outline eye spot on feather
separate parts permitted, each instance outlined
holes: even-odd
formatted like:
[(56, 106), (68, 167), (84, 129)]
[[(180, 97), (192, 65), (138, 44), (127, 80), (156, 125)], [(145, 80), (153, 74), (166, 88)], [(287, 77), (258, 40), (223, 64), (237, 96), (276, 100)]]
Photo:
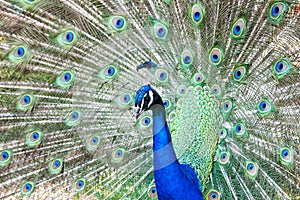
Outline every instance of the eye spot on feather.
[(9, 157), (8, 153), (6, 152), (2, 152), (1, 155), (1, 160), (4, 161), (8, 159)]
[(1, 151), (0, 152), (0, 167), (6, 166), (7, 165), (11, 163), (13, 155), (11, 151), (9, 150), (3, 150)]
[(219, 200), (220, 198), (220, 193), (217, 191), (213, 189), (212, 189), (207, 193), (206, 198), (208, 200)]
[(269, 18), (271, 22), (272, 23), (276, 25), (279, 25), (281, 20), (282, 20), (284, 12), (286, 11), (288, 6), (287, 5), (285, 2), (276, 2), (272, 4), (269, 10)]
[(168, 34), (168, 30), (166, 25), (164, 23), (156, 21), (153, 28), (153, 33), (154, 35), (157, 39), (166, 40)]
[(192, 84), (195, 86), (200, 85), (204, 82), (205, 78), (206, 77), (202, 74), (204, 73), (198, 72), (200, 73), (195, 73), (191, 80)]
[(28, 95), (24, 95), (22, 99), (22, 103), (21, 101), (22, 105), (27, 105), (31, 103), (31, 97)]
[(227, 130), (224, 128), (223, 127), (220, 131), (220, 136), (219, 136), (221, 140), (225, 140), (225, 139), (227, 136)]
[(227, 165), (229, 163), (230, 159), (230, 153), (226, 151), (222, 151), (221, 153), (220, 151), (219, 163), (223, 165)]
[(177, 90), (177, 94), (180, 96), (184, 95), (186, 92), (186, 86), (182, 85), (178, 87)]
[(193, 61), (193, 57), (194, 57), (192, 52), (189, 50), (185, 50), (181, 53), (180, 62), (183, 67), (190, 67), (192, 65)]
[(71, 79), (71, 74), (69, 72), (65, 72), (67, 73), (64, 73), (62, 77), (62, 81), (69, 82)]
[(94, 152), (100, 145), (101, 140), (100, 136), (96, 135), (94, 135), (90, 136), (90, 137), (86, 139), (86, 144), (85, 142), (87, 150), (91, 153), (95, 153)]
[(169, 115), (169, 120), (171, 120), (175, 118), (176, 116), (177, 115), (173, 112), (172, 111)]
[(129, 94), (124, 94), (122, 97), (122, 102), (124, 103), (128, 103), (129, 102), (131, 98)]
[(280, 154), (280, 160), (281, 164), (288, 166), (290, 166), (290, 168), (293, 164), (293, 162), (294, 158), (292, 149), (287, 147), (281, 147), (279, 152)]
[(125, 154), (125, 149), (121, 148), (118, 148), (120, 149), (116, 149), (113, 153), (112, 151), (112, 162), (115, 163), (119, 163), (123, 161)]
[(80, 111), (70, 111), (72, 112), (68, 113), (65, 121), (65, 124), (70, 127), (78, 125), (80, 123), (82, 114), (81, 113)]
[(223, 57), (223, 52), (221, 48), (217, 47), (213, 48), (212, 48), (209, 55), (209, 59), (211, 64), (215, 66), (219, 66), (221, 64)]
[(122, 31), (126, 29), (127, 27), (127, 19), (123, 16), (114, 16), (110, 17), (110, 26), (112, 30), (120, 32), (118, 31)]
[(80, 178), (82, 179), (78, 179), (76, 182), (75, 180), (74, 187), (75, 192), (80, 193), (78, 192), (82, 192), (85, 188), (86, 184), (86, 179), (84, 178)]
[(56, 84), (60, 87), (66, 89), (64, 88), (69, 88), (71, 86), (75, 79), (75, 76), (73, 72), (69, 71), (64, 71), (60, 73), (56, 80)]
[(163, 102), (164, 107), (168, 107), (169, 105), (169, 101), (168, 100)]
[(23, 196), (31, 194), (34, 190), (35, 186), (35, 183), (30, 181), (29, 183), (29, 181), (24, 183), (21, 185), (21, 191), (22, 195), (25, 195)]
[(162, 84), (164, 84), (168, 82), (169, 76), (168, 72), (164, 69), (158, 69), (155, 71), (155, 75), (156, 81)]
[(26, 139), (26, 143), (28, 147), (34, 147), (39, 145), (42, 141), (43, 137), (43, 133), (40, 131), (31, 131), (27, 134)]
[(35, 141), (39, 138), (39, 134), (37, 132), (33, 132), (31, 136), (31, 140), (34, 141)]
[(214, 84), (211, 88), (211, 92), (217, 97), (221, 94), (221, 89), (219, 85), (218, 84)]
[(27, 110), (32, 108), (34, 104), (34, 96), (30, 94), (23, 94), (20, 99), (17, 103), (17, 109), (23, 111)]
[(22, 47), (18, 47), (14, 52), (14, 56), (17, 57), (21, 58), (22, 57), (25, 55), (25, 49)]
[(271, 113), (273, 110), (274, 112), (274, 108), (270, 101), (268, 99), (264, 99), (262, 100), (259, 102), (258, 102), (257, 106), (257, 110), (260, 116), (262, 116), (262, 117), (267, 115)]
[(156, 186), (154, 185), (152, 186), (148, 189), (148, 193), (149, 197), (154, 198), (158, 197), (157, 196), (157, 193)]
[(143, 117), (142, 124), (142, 125), (147, 126), (151, 123), (151, 119), (149, 117), (145, 117), (144, 119)]
[(78, 40), (78, 36), (77, 35), (74, 31), (70, 30), (67, 30), (63, 32), (57, 37), (57, 40), (60, 46), (62, 46), (68, 48), (74, 44)]
[(101, 79), (102, 78), (104, 80), (113, 80), (119, 73), (119, 69), (114, 65), (109, 65), (105, 67), (100, 71), (99, 75)]
[(19, 45), (21, 46), (18, 46), (12, 49), (8, 57), (8, 59), (12, 61), (17, 62), (24, 60), (27, 54), (27, 48), (25, 46)]
[(246, 27), (246, 22), (245, 18), (238, 18), (238, 20), (237, 18), (232, 26), (231, 31), (231, 36), (235, 39), (241, 38), (244, 35)]
[(258, 173), (258, 167), (257, 163), (253, 162), (249, 160), (247, 160), (245, 164), (245, 174), (251, 179), (255, 179)]
[(198, 3), (195, 4), (191, 7), (189, 15), (192, 20), (192, 21), (195, 26), (199, 26), (203, 20), (204, 18), (204, 9), (202, 5)]
[(136, 127), (143, 130), (150, 128), (152, 124), (152, 120), (151, 116), (147, 114), (143, 114), (138, 120), (136, 123)]
[(273, 64), (272, 69), (273, 74), (279, 79), (283, 78), (289, 71), (290, 73), (290, 71), (292, 67), (291, 63), (286, 59), (281, 59), (279, 60), (278, 60)]
[(72, 112), (70, 116), (70, 120), (73, 121), (74, 121), (78, 120), (79, 116), (78, 112), (74, 111), (76, 112)]
[(247, 135), (247, 130), (245, 124), (242, 122), (238, 122), (238, 124), (237, 122), (233, 128), (234, 128), (234, 133), (236, 137), (243, 137)]
[(63, 159), (59, 158), (57, 158), (53, 160), (49, 163), (48, 168), (48, 170), (50, 174), (57, 174), (61, 172), (63, 165)]
[(74, 38), (74, 34), (71, 32), (66, 32), (63, 36), (62, 40), (63, 39), (66, 43), (71, 43), (72, 42)]

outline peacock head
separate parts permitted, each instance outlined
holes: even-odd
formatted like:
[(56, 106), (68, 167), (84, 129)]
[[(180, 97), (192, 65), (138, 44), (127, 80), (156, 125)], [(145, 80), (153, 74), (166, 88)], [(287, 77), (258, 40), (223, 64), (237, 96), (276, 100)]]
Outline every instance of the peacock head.
[(157, 105), (158, 104), (163, 106), (163, 102), (159, 94), (148, 84), (148, 85), (143, 86), (138, 90), (137, 90), (135, 98), (136, 115), (136, 119), (145, 111), (150, 110), (153, 105)]

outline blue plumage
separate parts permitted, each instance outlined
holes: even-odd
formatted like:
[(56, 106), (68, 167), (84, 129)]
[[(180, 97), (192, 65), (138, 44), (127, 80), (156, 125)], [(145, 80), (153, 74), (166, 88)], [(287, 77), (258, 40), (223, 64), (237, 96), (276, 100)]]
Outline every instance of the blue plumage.
[[(156, 91), (151, 88), (149, 84), (140, 88), (136, 93), (135, 100), (135, 104), (138, 108), (138, 112), (142, 112), (150, 109), (153, 113), (153, 125), (152, 129), (153, 135), (154, 168), (154, 177), (159, 200), (167, 200), (171, 199), (178, 200), (184, 199), (199, 200), (204, 199), (200, 190), (200, 182), (192, 168), (188, 165), (180, 165), (176, 156), (173, 146), (170, 132), (166, 120), (166, 113), (161, 98)], [(147, 107), (143, 107), (146, 103)]]

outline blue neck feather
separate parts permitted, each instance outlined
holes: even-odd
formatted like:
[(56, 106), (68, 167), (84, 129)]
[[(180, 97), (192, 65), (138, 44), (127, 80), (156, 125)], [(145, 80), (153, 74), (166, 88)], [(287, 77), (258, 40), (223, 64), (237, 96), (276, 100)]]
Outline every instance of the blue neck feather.
[(151, 109), (153, 112), (153, 140), (154, 162), (154, 176), (159, 200), (202, 200), (203, 198), (202, 194), (199, 188), (199, 181), (196, 177), (194, 170), (188, 165), (182, 165), (178, 162), (173, 146), (170, 132), (168, 126), (166, 122), (166, 116), (164, 107), (158, 104), (151, 107)]

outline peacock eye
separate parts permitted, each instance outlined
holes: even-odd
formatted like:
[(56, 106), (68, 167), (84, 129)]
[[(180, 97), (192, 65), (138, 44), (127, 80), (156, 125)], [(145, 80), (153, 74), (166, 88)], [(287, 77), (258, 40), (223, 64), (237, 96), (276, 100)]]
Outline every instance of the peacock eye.
[(225, 165), (229, 163), (230, 159), (230, 153), (226, 151), (222, 151), (221, 153), (220, 151), (219, 159), (219, 163), (223, 165)]
[(3, 150), (1, 151), (0, 152), (0, 167), (6, 166), (6, 165), (10, 164), (12, 160), (13, 154), (10, 150)]
[(273, 111), (274, 111), (274, 108), (270, 101), (267, 99), (263, 99), (265, 100), (260, 100), (262, 101), (258, 102), (257, 107), (258, 112), (261, 116), (265, 116), (269, 114)]
[(216, 96), (219, 96), (221, 93), (221, 89), (219, 85), (218, 84), (214, 84), (211, 88), (212, 93)]
[(149, 197), (154, 198), (158, 197), (157, 196), (157, 193), (156, 186), (154, 185), (152, 186), (148, 189), (148, 193)]
[(158, 82), (162, 84), (168, 83), (169, 77), (169, 76), (168, 72), (164, 69), (157, 69), (155, 72), (155, 77)]
[(62, 88), (69, 88), (71, 86), (75, 79), (75, 76), (73, 72), (69, 71), (65, 71), (61, 73), (60, 73), (56, 80), (56, 84)]
[(241, 82), (246, 76), (247, 70), (245, 66), (239, 66), (235, 68), (233, 72), (233, 79), (237, 82)]
[(143, 130), (145, 130), (149, 128), (150, 126), (151, 128), (152, 123), (152, 119), (150, 115), (149, 114), (145, 114), (140, 117), (139, 118), (136, 123), (135, 126), (140, 129)]
[(277, 78), (281, 78), (285, 76), (291, 69), (291, 64), (288, 60), (284, 59), (280, 59), (282, 60), (277, 60), (274, 64), (272, 68), (273, 73)]
[(186, 92), (186, 86), (182, 85), (178, 87), (177, 90), (177, 94), (180, 96), (184, 95)]
[(221, 64), (223, 57), (223, 53), (222, 49), (218, 47), (215, 47), (211, 49), (209, 56), (210, 63), (215, 66), (217, 66)]
[(190, 18), (191, 18), (193, 23), (197, 26), (199, 26), (203, 20), (204, 18), (204, 9), (202, 5), (197, 3), (193, 5), (190, 11)]
[(103, 67), (105, 68), (101, 70), (99, 75), (101, 79), (102, 78), (104, 80), (112, 80), (118, 75), (119, 71), (119, 69), (114, 65), (109, 65), (105, 67)]
[(193, 77), (192, 78), (191, 82), (192, 82), (194, 86), (199, 85), (200, 85), (204, 82), (205, 78), (206, 77), (202, 74), (204, 73), (198, 72), (200, 73), (195, 73)]
[(222, 128), (220, 131), (220, 138), (221, 140), (225, 140), (226, 136), (227, 138), (227, 133), (228, 133), (226, 128)]
[(70, 43), (74, 40), (74, 36), (73, 32), (70, 31), (65, 33), (62, 35), (63, 42), (64, 40), (66, 43)]
[(42, 142), (43, 137), (43, 133), (40, 131), (31, 131), (27, 134), (26, 139), (26, 143), (28, 147), (32, 147), (37, 146)]
[(237, 39), (242, 37), (245, 31), (246, 27), (246, 20), (244, 18), (240, 18), (236, 20), (235, 21), (231, 29), (231, 35), (232, 37)]
[(67, 30), (63, 32), (57, 36), (57, 40), (60, 46), (68, 47), (73, 45), (78, 40), (78, 36), (74, 31), (70, 30)]
[(181, 53), (181, 56), (180, 61), (182, 66), (186, 67), (190, 67), (192, 65), (193, 61), (193, 56), (191, 51), (189, 50), (185, 50)]
[(163, 23), (161, 22), (155, 21), (153, 29), (153, 33), (154, 35), (157, 39), (166, 40), (168, 34), (168, 30), (167, 26)]
[(291, 148), (285, 147), (281, 147), (280, 150), (280, 160), (281, 164), (289, 166), (292, 166), (293, 164), (293, 150), (292, 152)]
[(13, 48), (9, 54), (8, 58), (9, 60), (17, 62), (18, 61), (24, 60), (25, 56), (26, 58), (27, 52), (27, 47), (23, 46), (18, 46), (14, 48)]
[(272, 19), (273, 18), (278, 18), (285, 10), (286, 9), (286, 5), (284, 3), (278, 2), (276, 3), (275, 3), (271, 6), (270, 11)]
[(119, 148), (112, 152), (112, 162), (115, 163), (119, 163), (123, 161), (124, 159), (125, 154), (126, 150), (122, 148)]
[(168, 107), (169, 105), (169, 101), (168, 100), (163, 102), (164, 107)]
[(87, 150), (91, 153), (93, 153), (100, 145), (101, 140), (100, 136), (96, 135), (92, 135), (94, 136), (91, 136), (87, 139), (85, 143), (86, 145)]
[(169, 99), (165, 98), (163, 98), (163, 104), (166, 110), (168, 111), (172, 110), (173, 106), (172, 103)]
[(74, 182), (74, 188), (75, 192), (79, 193), (80, 192), (84, 190), (85, 188), (86, 183), (86, 179), (84, 178), (80, 178), (82, 179), (78, 179), (78, 180)]
[(72, 112), (68, 113), (65, 121), (65, 124), (70, 127), (78, 125), (80, 123), (82, 114), (81, 113), (80, 111), (70, 111)]
[(253, 162), (249, 160), (247, 160), (245, 164), (245, 172), (248, 177), (252, 179), (255, 179), (258, 173), (258, 167), (257, 163)]
[(237, 137), (242, 137), (246, 135), (247, 133), (246, 127), (244, 123), (243, 122), (240, 122), (236, 123), (234, 127), (234, 131), (233, 131)]
[(23, 47), (17, 47), (14, 51), (13, 53), (15, 57), (22, 58), (25, 54), (25, 48)]
[(22, 105), (27, 105), (31, 103), (31, 97), (28, 95), (24, 95), (22, 98), (22, 102), (21, 100)]
[(35, 186), (35, 183), (31, 181), (28, 181), (21, 185), (21, 191), (22, 195), (27, 195), (31, 194), (34, 190)]
[(33, 95), (29, 94), (26, 94), (22, 95), (17, 103), (17, 109), (23, 111), (30, 109), (33, 107), (35, 99)]
[(126, 92), (123, 93), (117, 97), (116, 96), (115, 101), (120, 109), (127, 109), (132, 105), (134, 100), (132, 95), (130, 93)]
[(229, 116), (229, 115), (232, 111), (234, 106), (233, 101), (231, 98), (229, 98), (225, 99), (225, 100), (222, 105), (223, 105), (223, 106), (222, 110), (225, 115), (225, 116)]
[(127, 27), (127, 19), (125, 17), (121, 16), (114, 16), (110, 17), (110, 28), (111, 26), (112, 30), (117, 31), (122, 31), (126, 29)]
[(173, 112), (172, 111), (169, 115), (169, 120), (171, 120), (175, 118), (176, 116), (177, 115)]
[(212, 189), (207, 193), (206, 198), (208, 200), (219, 200), (220, 198), (220, 193), (217, 191)]
[(57, 158), (55, 159), (49, 163), (48, 168), (49, 173), (52, 174), (57, 174), (61, 172), (63, 165), (63, 159), (59, 158)]
[(269, 18), (271, 22), (272, 23), (276, 25), (278, 25), (280, 22), (282, 18), (284, 13), (287, 9), (287, 4), (284, 2), (275, 2), (275, 4), (274, 2), (270, 8), (269, 13)]

